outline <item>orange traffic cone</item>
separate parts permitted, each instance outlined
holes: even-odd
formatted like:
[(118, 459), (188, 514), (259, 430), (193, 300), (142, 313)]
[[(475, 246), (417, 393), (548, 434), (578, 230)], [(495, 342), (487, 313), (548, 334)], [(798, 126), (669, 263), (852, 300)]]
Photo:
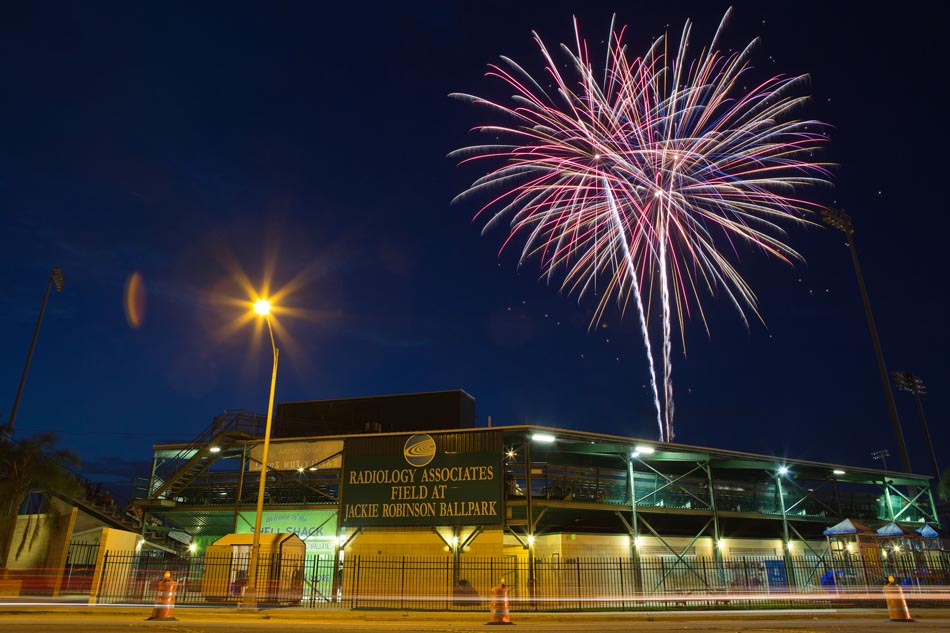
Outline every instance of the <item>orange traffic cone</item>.
[(490, 620), (486, 625), (513, 625), (509, 615), (508, 592), (503, 579), (500, 586), (491, 589), (490, 612)]
[(889, 617), (891, 621), (914, 621), (909, 611), (902, 589), (899, 585), (894, 585), (894, 576), (888, 576), (888, 584), (883, 587), (883, 591), (888, 609)]
[(177, 589), (177, 582), (171, 579), (171, 575), (170, 571), (165, 571), (163, 579), (159, 583), (152, 615), (147, 620), (177, 621), (173, 614), (176, 599)]

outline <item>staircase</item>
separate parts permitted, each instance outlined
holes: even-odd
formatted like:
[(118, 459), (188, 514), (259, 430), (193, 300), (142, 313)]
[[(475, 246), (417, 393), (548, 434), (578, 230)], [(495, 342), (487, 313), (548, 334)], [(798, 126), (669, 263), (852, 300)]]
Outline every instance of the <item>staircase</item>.
[[(140, 521), (123, 513), (115, 513), (111, 509), (100, 506), (84, 495), (73, 496), (57, 490), (47, 490), (47, 494), (58, 498), (75, 507), (109, 527), (135, 533), (142, 533), (142, 525)], [(188, 547), (184, 544), (168, 537), (169, 526), (147, 526), (143, 535), (149, 544), (166, 552), (178, 554)]]
[(225, 412), (215, 417), (211, 424), (197, 437), (175, 455), (165, 460), (157, 466), (153, 480), (153, 490), (146, 494), (145, 505), (163, 500), (172, 500), (197, 477), (204, 472), (220, 457), (226, 454), (229, 449), (251, 439), (261, 436), (265, 423), (263, 416), (242, 410)]

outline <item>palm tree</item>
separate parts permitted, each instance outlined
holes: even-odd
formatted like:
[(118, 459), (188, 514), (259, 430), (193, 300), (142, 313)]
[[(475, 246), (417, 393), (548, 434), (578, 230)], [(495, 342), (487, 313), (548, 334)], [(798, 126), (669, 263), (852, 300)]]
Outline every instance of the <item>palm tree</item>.
[(78, 458), (70, 451), (56, 448), (56, 437), (54, 432), (44, 432), (16, 442), (8, 437), (0, 440), (0, 568), (5, 568), (9, 556), (19, 508), (30, 493), (56, 491), (71, 495), (80, 494), (81, 488), (78, 479), (67, 467), (78, 465)]

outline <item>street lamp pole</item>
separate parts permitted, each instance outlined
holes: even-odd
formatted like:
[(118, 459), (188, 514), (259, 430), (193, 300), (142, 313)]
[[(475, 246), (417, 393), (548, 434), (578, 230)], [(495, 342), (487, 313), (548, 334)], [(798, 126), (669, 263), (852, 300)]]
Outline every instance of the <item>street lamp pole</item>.
[(844, 210), (824, 209), (821, 213), (823, 221), (830, 226), (838, 229), (846, 235), (872, 341), (893, 430), (895, 437), (904, 472), (912, 472), (909, 455), (906, 446), (901, 424), (888, 375), (881, 345), (871, 308), (868, 294), (859, 263), (854, 240), (854, 227), (851, 218)]
[(907, 371), (895, 371), (891, 373), (896, 389), (910, 392), (914, 394), (926, 442), (929, 450), (933, 471), (937, 481), (939, 481), (941, 475), (931, 438), (927, 422), (922, 404), (921, 395), (926, 394), (926, 388), (922, 379), (911, 372)]
[(45, 311), (51, 288), (55, 286), (57, 292), (62, 292), (64, 285), (64, 277), (62, 271), (59, 267), (54, 267), (51, 272), (37, 321), (35, 327), (32, 340), (18, 387), (12, 409), (5, 430), (5, 435), (11, 438), (14, 432), (14, 424), (23, 390), (38, 336), (39, 331)]
[(270, 303), (262, 299), (255, 304), (255, 311), (266, 319), (273, 352), (273, 365), (263, 447), (263, 451), (257, 499), (254, 530), (248, 572), (248, 581), (242, 601), (242, 608), (256, 608), (258, 603), (257, 586), (260, 552), (260, 539), (267, 470), (269, 445), (272, 425), (274, 401), (279, 354), (279, 350), (276, 345), (270, 318)]

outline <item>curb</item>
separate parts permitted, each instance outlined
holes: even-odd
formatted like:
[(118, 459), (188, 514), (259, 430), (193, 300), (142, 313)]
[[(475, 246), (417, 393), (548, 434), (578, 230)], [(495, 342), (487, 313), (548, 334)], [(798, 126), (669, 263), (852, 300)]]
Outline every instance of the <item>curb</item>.
[[(738, 619), (745, 620), (824, 620), (868, 617), (887, 619), (888, 609), (855, 608), (851, 609), (695, 611), (665, 612), (587, 612), (575, 613), (553, 612), (517, 612), (510, 614), (513, 621), (528, 623), (559, 623), (613, 621), (619, 620), (637, 622)], [(487, 612), (366, 611), (335, 609), (267, 609), (254, 612), (241, 612), (236, 609), (189, 607), (176, 608), (174, 614), (179, 621), (224, 620), (272, 620), (305, 622), (346, 620), (372, 622), (443, 621), (484, 623)], [(135, 607), (126, 605), (87, 607), (44, 605), (0, 605), (0, 616), (16, 616), (24, 618), (39, 618), (114, 617), (118, 619), (146, 619), (152, 612), (152, 607)], [(944, 608), (914, 609), (916, 618), (923, 620), (950, 620), (950, 609)]]

